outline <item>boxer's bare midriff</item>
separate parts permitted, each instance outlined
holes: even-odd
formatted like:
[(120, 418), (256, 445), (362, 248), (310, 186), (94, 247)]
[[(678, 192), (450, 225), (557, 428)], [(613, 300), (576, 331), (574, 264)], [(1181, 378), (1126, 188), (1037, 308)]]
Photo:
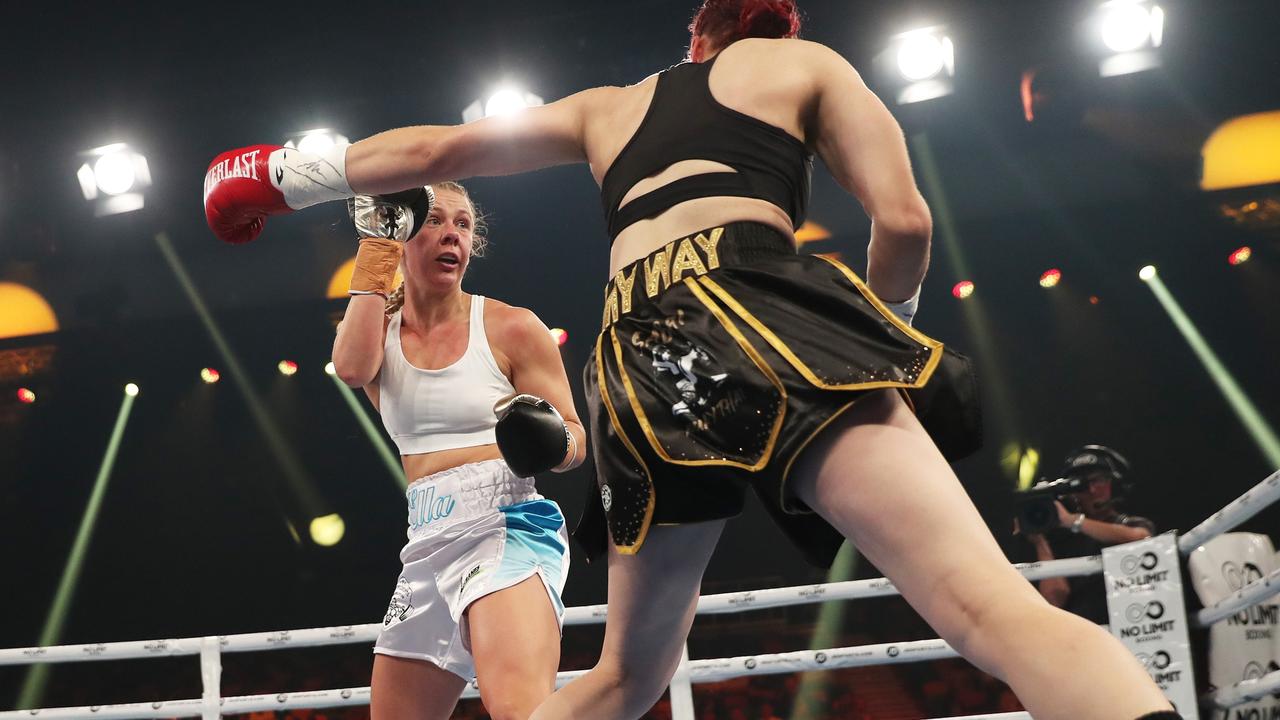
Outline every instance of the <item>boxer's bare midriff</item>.
[(671, 242), (709, 228), (736, 222), (758, 222), (776, 228), (786, 237), (794, 239), (790, 220), (781, 209), (767, 201), (734, 197), (712, 197), (691, 200), (675, 206), (656, 217), (635, 223), (619, 234), (611, 249), (609, 277), (613, 276), (619, 270)]
[(427, 453), (401, 456), (407, 482), (411, 484), (420, 478), (467, 464), (502, 458), (496, 444), (488, 444), (473, 447), (457, 448)]

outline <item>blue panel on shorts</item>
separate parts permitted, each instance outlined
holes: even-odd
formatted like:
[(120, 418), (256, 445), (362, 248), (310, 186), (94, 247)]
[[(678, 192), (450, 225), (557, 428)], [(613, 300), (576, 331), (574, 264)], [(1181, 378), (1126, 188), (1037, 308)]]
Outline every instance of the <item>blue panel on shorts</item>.
[[(501, 565), (493, 582), (495, 586), (502, 587), (505, 580), (527, 575), (534, 569), (541, 568), (545, 580), (554, 590), (562, 585), (566, 562), (567, 547), (561, 534), (565, 521), (557, 504), (551, 500), (539, 499), (499, 508), (505, 518), (507, 534)], [(557, 613), (563, 612), (563, 604), (557, 591), (554, 598)]]

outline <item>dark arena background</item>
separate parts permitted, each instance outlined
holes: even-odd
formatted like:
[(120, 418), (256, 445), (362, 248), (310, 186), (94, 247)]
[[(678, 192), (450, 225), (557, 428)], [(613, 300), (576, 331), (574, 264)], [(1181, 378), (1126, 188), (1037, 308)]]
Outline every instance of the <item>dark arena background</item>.
[[(356, 241), (341, 203), (271, 220), (261, 239), (245, 247), (218, 243), (204, 223), (200, 181), (211, 158), (229, 147), (300, 140), (317, 128), (355, 140), (398, 125), (459, 123), (502, 87), (549, 102), (590, 86), (632, 84), (684, 57), (693, 0), (289, 3), (6, 5), (0, 165), (0, 648), (208, 636), (380, 622), (396, 577), (404, 533), (403, 486), (375, 411), (325, 373)], [(1015, 490), (1057, 475), (1067, 451), (1090, 442), (1114, 447), (1130, 460), (1135, 487), (1125, 506), (1165, 530), (1189, 530), (1280, 467), (1280, 388), (1275, 361), (1280, 350), (1280, 4), (1272, 0), (1159, 0), (1160, 32), (1104, 29), (1100, 0), (803, 1), (804, 37), (830, 45), (856, 66), (904, 127), (919, 184), (934, 213), (933, 257), (915, 325), (974, 358), (984, 400), (986, 446), (955, 468), (1012, 562), (1032, 560), (1029, 546), (1012, 532)], [(583, 166), (467, 182), (490, 224), (490, 251), (471, 266), (463, 288), (530, 308), (563, 333), (561, 351), (582, 413), (581, 370), (595, 342), (609, 247), (596, 186)], [(744, 677), (692, 688), (698, 719), (926, 718), (1021, 710), (1008, 689), (958, 659), (832, 671)], [(688, 642), (694, 660), (937, 637), (899, 597), (699, 617)], [(196, 657), (51, 664), (0, 666), (0, 710), (200, 698)], [(754, 502), (728, 527), (704, 580), (704, 595), (880, 576), (850, 553), (832, 574), (808, 566)], [(368, 686), (372, 658), (368, 644), (225, 655), (221, 691), (226, 696)], [(834, 253), (861, 273), (871, 223), (819, 166), (801, 252)], [(590, 461), (571, 473), (540, 478), (539, 488), (577, 522), (593, 472)], [(575, 555), (565, 595), (569, 607), (605, 602), (605, 570)], [(566, 627), (561, 669), (589, 669), (599, 655), (601, 625)], [(253, 718), (367, 717), (360, 707), (252, 713)], [(1270, 507), (1238, 528), (1279, 539), (1280, 511)], [(1199, 691), (1205, 691), (1205, 632), (1191, 632)], [(462, 700), (454, 718), (488, 718), (478, 700)], [(922, 59), (901, 51), (924, 36)], [(646, 717), (672, 717), (666, 698)]]

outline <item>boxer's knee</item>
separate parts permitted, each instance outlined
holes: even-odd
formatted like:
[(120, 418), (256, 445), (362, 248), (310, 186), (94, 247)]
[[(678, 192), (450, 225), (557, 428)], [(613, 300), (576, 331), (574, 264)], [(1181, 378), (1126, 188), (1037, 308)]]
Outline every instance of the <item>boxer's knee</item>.
[(627, 710), (628, 714), (637, 716), (651, 708), (661, 697), (670, 683), (672, 672), (666, 672), (666, 663), (650, 663), (626, 662), (619, 658), (603, 656), (591, 671), (592, 681), (598, 683), (605, 692), (616, 699)]

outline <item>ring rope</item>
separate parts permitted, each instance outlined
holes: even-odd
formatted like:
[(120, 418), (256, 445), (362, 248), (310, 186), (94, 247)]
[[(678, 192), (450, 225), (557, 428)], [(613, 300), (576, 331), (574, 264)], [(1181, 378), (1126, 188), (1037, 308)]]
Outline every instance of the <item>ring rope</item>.
[(1182, 554), (1188, 554), (1212, 539), (1238, 526), (1280, 499), (1280, 469), (1248, 490), (1235, 500), (1194, 528), (1179, 537), (1178, 546)]
[(1246, 680), (1204, 695), (1204, 700), (1221, 709), (1226, 709), (1257, 700), (1273, 694), (1280, 693), (1280, 671), (1274, 671), (1259, 678)]
[[(896, 595), (898, 591), (886, 578), (813, 585), (795, 586), (702, 596), (699, 601), (697, 614), (718, 614), (750, 611), (821, 602), (879, 597)], [(199, 655), (201, 638), (184, 638), (5, 649), (0, 649), (0, 665), (50, 663)], [(373, 642), (382, 628), (381, 623), (237, 634), (218, 637), (221, 653), (250, 652), (278, 649)], [(1101, 573), (1100, 556), (1091, 556), (1017, 565), (1013, 566), (1031, 581), (1052, 577), (1069, 577)], [(607, 605), (567, 607), (564, 620), (566, 626), (604, 623)]]
[(1194, 619), (1198, 627), (1207, 627), (1240, 611), (1258, 604), (1280, 593), (1280, 567), (1264, 577), (1247, 584), (1231, 595), (1210, 606), (1199, 611)]
[[(4, 649), (0, 651), (0, 665), (193, 655), (202, 655), (202, 668), (210, 667), (209, 656), (227, 652), (243, 652), (375, 641), (381, 625), (369, 624), (212, 637)], [(922, 661), (959, 657), (953, 648), (941, 639), (688, 661), (688, 682), (711, 683), (748, 675), (774, 674)], [(822, 602), (898, 595), (896, 588), (885, 577), (867, 580), (777, 588), (704, 596), (699, 599), (697, 614), (720, 614)], [(71, 720), (94, 718), (162, 718), (207, 716), (216, 697), (207, 691), (201, 699), (0, 712), (0, 720), (35, 717)], [(1241, 524), (1280, 498), (1279, 470), (1178, 539), (1179, 550), (1185, 554)], [(268, 710), (368, 705), (369, 687), (231, 697), (218, 700), (220, 713), (236, 714)], [(1209, 625), (1280, 592), (1279, 569), (1197, 614), (1198, 625)], [(1256, 679), (1246, 680), (1205, 695), (1203, 701), (1225, 709), (1280, 692), (1280, 670)], [(1100, 574), (1100, 556), (1014, 565), (1027, 580)], [(607, 605), (567, 608), (565, 625), (599, 624), (607, 615)], [(1031, 720), (1027, 712), (950, 717), (942, 720)], [(559, 672), (556, 684), (558, 688), (587, 671)], [(480, 696), (474, 680), (464, 689), (463, 699)]]

